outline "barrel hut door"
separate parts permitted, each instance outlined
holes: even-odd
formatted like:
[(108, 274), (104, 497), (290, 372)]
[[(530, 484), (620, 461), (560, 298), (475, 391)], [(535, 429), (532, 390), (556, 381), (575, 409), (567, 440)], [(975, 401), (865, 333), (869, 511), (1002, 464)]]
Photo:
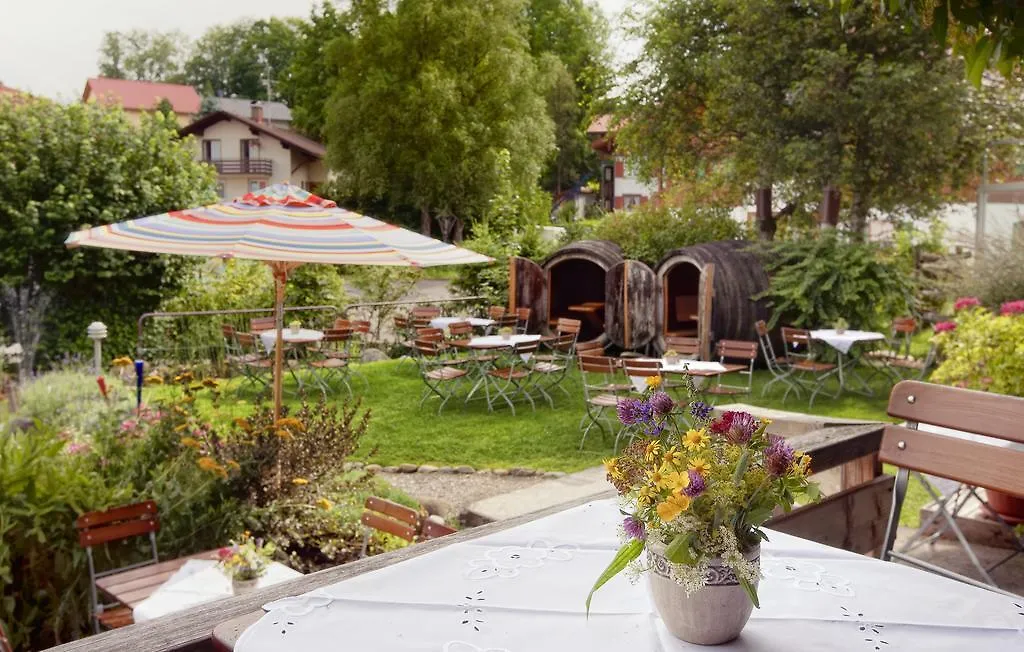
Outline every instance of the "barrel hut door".
[(531, 309), (531, 315), (528, 324), (528, 332), (534, 333), (546, 323), (546, 302), (547, 286), (546, 275), (540, 266), (528, 259), (519, 257), (509, 257), (509, 299), (508, 306), (510, 311), (524, 307)]
[(634, 260), (626, 260), (616, 264), (609, 269), (606, 276), (606, 293), (605, 332), (612, 343), (626, 351), (634, 351), (645, 348), (656, 335), (656, 277), (652, 269), (642, 262)]

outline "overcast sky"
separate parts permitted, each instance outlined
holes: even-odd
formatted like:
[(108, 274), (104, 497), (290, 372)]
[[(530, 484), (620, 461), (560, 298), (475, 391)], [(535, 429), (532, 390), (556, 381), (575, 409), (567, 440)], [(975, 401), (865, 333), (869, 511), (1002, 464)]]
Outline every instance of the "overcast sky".
[[(86, 78), (96, 75), (99, 44), (104, 32), (133, 29), (179, 30), (194, 39), (212, 25), (230, 22), (243, 18), (259, 18), (273, 16), (307, 16), (316, 0), (178, 0), (171, 2), (152, 0), (0, 0), (0, 81), (5, 85), (58, 99), (73, 100), (81, 96)], [(596, 0), (614, 25), (623, 8), (632, 4), (635, 0)], [(614, 36), (617, 55), (623, 55), (622, 39)]]

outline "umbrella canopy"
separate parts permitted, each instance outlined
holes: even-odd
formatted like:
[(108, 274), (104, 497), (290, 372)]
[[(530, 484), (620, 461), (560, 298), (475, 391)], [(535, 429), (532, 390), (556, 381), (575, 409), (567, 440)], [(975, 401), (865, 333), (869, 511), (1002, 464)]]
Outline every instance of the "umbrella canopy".
[(288, 184), (276, 184), (225, 203), (170, 212), (82, 230), (70, 234), (64, 243), (69, 247), (88, 246), (157, 253), (254, 259), (268, 262), (273, 269), (276, 289), (275, 313), (277, 334), (274, 367), (275, 416), (279, 415), (281, 406), (283, 305), (285, 284), (289, 270), (303, 263), (357, 265), (430, 266), (490, 262), (492, 258), (338, 207), (335, 203)]

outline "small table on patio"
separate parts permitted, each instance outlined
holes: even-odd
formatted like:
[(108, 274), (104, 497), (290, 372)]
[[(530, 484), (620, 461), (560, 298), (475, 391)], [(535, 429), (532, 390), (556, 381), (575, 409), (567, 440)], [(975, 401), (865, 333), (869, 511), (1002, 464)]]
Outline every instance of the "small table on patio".
[(595, 327), (603, 330), (604, 324), (603, 317), (603, 313), (605, 306), (604, 302), (598, 302), (588, 302), (568, 306), (566, 310), (582, 314)]
[[(851, 355), (852, 350), (863, 343), (884, 341), (887, 337), (879, 332), (852, 330), (845, 330), (841, 332), (833, 329), (810, 330), (810, 336), (812, 340), (823, 342), (837, 351), (837, 373), (840, 393), (846, 390), (871, 396), (874, 394), (867, 382), (856, 373), (855, 367), (859, 360), (859, 355)], [(861, 387), (860, 391), (846, 386), (847, 375), (858, 382)]]
[[(290, 327), (282, 330), (282, 339), (285, 344), (291, 344), (306, 345), (318, 342), (323, 339), (324, 335), (322, 331), (311, 329), (301, 328), (297, 331), (293, 331)], [(268, 354), (272, 353), (276, 345), (276, 330), (260, 331), (259, 336)]]
[[(458, 340), (451, 343), (455, 346), (479, 352), (493, 351), (510, 348), (520, 343), (536, 342), (541, 340), (541, 335), (521, 334), (513, 334), (508, 337), (497, 335), (474, 337), (468, 340)], [(491, 357), (478, 358), (477, 370), (479, 377), (464, 400), (469, 401), (484, 383), (488, 382), (488, 369), (494, 363)], [(528, 360), (530, 354), (522, 354), (524, 360)]]
[(485, 328), (493, 326), (496, 322), (492, 319), (473, 317), (459, 317), (449, 316), (447, 317), (438, 317), (433, 319), (429, 322), (431, 327), (441, 329), (447, 329), (452, 323), (467, 322), (472, 326), (476, 328)]
[[(217, 568), (217, 562), (209, 559), (189, 559), (147, 598), (134, 606), (133, 615), (135, 622), (143, 622), (171, 613), (184, 610), (196, 605), (233, 596), (231, 580)], [(262, 588), (301, 576), (301, 573), (277, 562), (272, 562), (265, 575), (258, 579), (257, 588)]]
[[(445, 547), (296, 596), (269, 602), (266, 614), (245, 629), (236, 642), (227, 638), (236, 622), (216, 627), (215, 640), (239, 652), (317, 651), (360, 650), (463, 652), (506, 651), (563, 652), (567, 650), (668, 652), (695, 649), (670, 635), (651, 604), (646, 577), (634, 584), (624, 572), (595, 594), (588, 619), (583, 601), (594, 582), (622, 545), (617, 535), (622, 519), (616, 499), (593, 501), (523, 525)], [(777, 652), (796, 650), (870, 651), (875, 650), (1019, 650), (1024, 622), (1018, 600), (895, 563), (881, 561), (770, 530), (761, 550), (760, 609), (755, 609), (740, 638), (717, 649)]]
[[(711, 378), (747, 368), (741, 365), (726, 365), (716, 361), (707, 361), (682, 359), (670, 364), (663, 358), (641, 358), (641, 360), (659, 360), (662, 373), (669, 374), (687, 375), (693, 378)], [(646, 378), (631, 378), (629, 378), (638, 392), (643, 391), (646, 385)], [(701, 387), (697, 386), (698, 392)]]
[(166, 581), (192, 560), (204, 560), (209, 561), (217, 559), (217, 550), (209, 550), (192, 555), (143, 566), (97, 579), (96, 587), (116, 601), (132, 609), (134, 618), (134, 610), (147, 599)]

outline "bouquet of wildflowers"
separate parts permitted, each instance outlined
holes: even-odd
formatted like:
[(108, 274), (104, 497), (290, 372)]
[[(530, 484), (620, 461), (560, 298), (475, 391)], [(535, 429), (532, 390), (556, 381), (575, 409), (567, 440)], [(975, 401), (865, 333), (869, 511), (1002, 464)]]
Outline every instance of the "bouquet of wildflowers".
[(619, 419), (633, 439), (620, 456), (605, 460), (608, 477), (620, 494), (623, 514), (622, 534), (626, 541), (587, 597), (587, 610), (594, 591), (627, 567), (637, 573), (646, 570), (639, 559), (647, 540), (655, 539), (666, 546), (665, 556), (672, 566), (672, 577), (690, 593), (703, 587), (710, 561), (717, 558), (732, 569), (754, 604), (758, 605), (755, 582), (760, 570), (742, 554), (768, 538), (761, 528), (778, 507), (788, 512), (800, 497), (816, 501), (819, 487), (808, 480), (810, 457), (795, 451), (780, 437), (765, 433), (770, 422), (743, 412), (726, 412), (713, 420), (711, 407), (697, 399), (691, 384), (689, 403), (677, 403), (653, 382), (640, 397), (623, 400), (617, 407)]
[(253, 539), (247, 530), (242, 536), (239, 542), (233, 542), (230, 547), (222, 548), (218, 551), (219, 565), (222, 571), (232, 579), (241, 581), (256, 579), (264, 575), (269, 567), (275, 548), (273, 542), (265, 542), (261, 539)]

